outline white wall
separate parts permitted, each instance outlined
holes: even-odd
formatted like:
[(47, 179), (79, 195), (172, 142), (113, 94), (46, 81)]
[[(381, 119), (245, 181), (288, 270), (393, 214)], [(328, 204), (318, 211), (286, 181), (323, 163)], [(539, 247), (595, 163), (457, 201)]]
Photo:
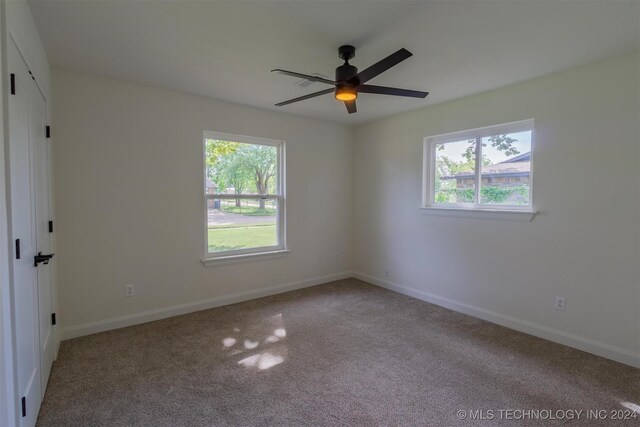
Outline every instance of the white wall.
[[(92, 332), (271, 292), (270, 287), (282, 285), (301, 286), (340, 277), (351, 268), (352, 166), (353, 130), (344, 126), (236, 105), (184, 94), (63, 71), (53, 71), (53, 86), (56, 103), (54, 114), (55, 203), (57, 207), (58, 265), (60, 288), (60, 319), (68, 337)], [(284, 257), (205, 268), (201, 263), (204, 245), (204, 222), (202, 138), (205, 130), (286, 140), (288, 243), (291, 252)], [(123, 290), (127, 283), (135, 284), (137, 296), (126, 298)]]
[[(399, 115), (357, 127), (355, 149), (354, 265), (360, 277), (465, 312), (570, 345), (640, 366), (640, 204), (640, 148), (639, 134), (640, 72), (638, 54), (620, 57), (486, 93)], [(421, 210), (422, 137), (530, 118), (535, 118), (534, 179), (534, 206), (540, 213), (530, 222), (425, 215)], [(567, 297), (566, 312), (554, 311), (553, 304), (556, 295)]]

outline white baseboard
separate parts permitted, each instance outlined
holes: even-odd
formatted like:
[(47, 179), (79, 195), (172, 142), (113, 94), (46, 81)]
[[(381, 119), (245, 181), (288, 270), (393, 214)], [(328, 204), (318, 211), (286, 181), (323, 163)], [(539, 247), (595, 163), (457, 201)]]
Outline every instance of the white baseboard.
[(263, 288), (246, 291), (225, 296), (148, 311), (69, 327), (62, 331), (62, 339), (68, 339), (125, 327), (240, 302), (271, 295), (353, 277), (384, 288), (394, 291), (440, 306), (516, 330), (632, 366), (640, 369), (640, 354), (632, 351), (516, 318), (449, 299), (413, 288), (399, 285), (383, 279), (359, 272), (344, 272)]
[(64, 340), (134, 325), (203, 310), (236, 303), (289, 291), (353, 277), (352, 272), (342, 272), (289, 283), (251, 290), (206, 300), (172, 306), (98, 321), (91, 322), (65, 328), (62, 332), (62, 339)]
[(399, 285), (386, 280), (359, 272), (354, 272), (353, 276), (363, 281), (425, 301), (440, 306), (519, 331), (587, 352), (638, 368), (640, 368), (640, 354), (629, 350), (603, 343), (587, 338), (537, 324), (513, 317), (459, 302), (422, 291), (417, 289)]

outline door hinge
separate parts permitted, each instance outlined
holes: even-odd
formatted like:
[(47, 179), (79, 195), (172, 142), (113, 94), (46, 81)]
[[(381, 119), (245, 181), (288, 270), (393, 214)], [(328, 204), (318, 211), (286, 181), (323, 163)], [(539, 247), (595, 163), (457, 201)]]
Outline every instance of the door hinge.
[(46, 137), (47, 139), (51, 138), (50, 127), (50, 125), (46, 125)]
[(48, 223), (48, 229), (49, 233), (53, 233), (53, 221), (50, 220)]
[(10, 75), (10, 82), (11, 90), (11, 94), (14, 95), (16, 94), (15, 81), (15, 75), (16, 74), (12, 73)]
[(21, 403), (22, 417), (26, 417), (26, 398), (24, 395), (21, 399)]
[(51, 321), (52, 325), (56, 325), (56, 313), (52, 313), (51, 316)]
[(16, 239), (15, 244), (15, 249), (16, 259), (20, 259), (20, 239)]

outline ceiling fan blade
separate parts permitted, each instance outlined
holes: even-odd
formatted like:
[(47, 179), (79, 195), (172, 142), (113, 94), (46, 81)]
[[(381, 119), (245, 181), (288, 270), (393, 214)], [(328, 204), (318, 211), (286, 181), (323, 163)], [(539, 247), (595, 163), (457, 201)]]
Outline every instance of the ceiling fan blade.
[(335, 89), (331, 88), (330, 89), (326, 89), (321, 91), (316, 92), (296, 98), (285, 101), (275, 104), (275, 106), (282, 106), (286, 105), (300, 101), (312, 98), (326, 94), (334, 92)]
[(351, 114), (357, 112), (356, 103), (355, 99), (351, 101), (344, 101), (344, 103), (350, 115)]
[(368, 85), (360, 85), (357, 89), (358, 92), (363, 93), (390, 95), (408, 97), (420, 98), (424, 98), (430, 93), (426, 92), (388, 87), (382, 86)]
[(280, 69), (275, 69), (270, 72), (277, 72), (286, 75), (299, 78), (304, 79), (315, 82), (319, 82), (334, 85), (336, 84), (336, 82), (320, 77), (289, 71)]
[(396, 65), (401, 62), (413, 55), (407, 50), (403, 48), (385, 58), (362, 71), (348, 81), (355, 84), (359, 83), (360, 84), (364, 83)]

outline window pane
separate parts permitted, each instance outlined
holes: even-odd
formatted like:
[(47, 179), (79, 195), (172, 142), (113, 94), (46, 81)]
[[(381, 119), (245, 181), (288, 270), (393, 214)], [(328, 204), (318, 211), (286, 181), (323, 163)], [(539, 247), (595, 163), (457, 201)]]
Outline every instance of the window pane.
[(475, 179), (475, 140), (463, 140), (435, 145), (435, 155), (436, 163), (435, 178), (434, 203), (438, 204), (447, 203), (474, 203)]
[(519, 205), (528, 205), (530, 194), (531, 150), (531, 131), (503, 134), (482, 138), (482, 158), (480, 204)]
[(211, 197), (207, 199), (208, 229), (208, 253), (272, 246), (278, 245), (277, 217), (278, 213), (278, 200), (273, 198), (233, 199)]
[[(278, 147), (215, 139), (205, 139), (206, 161), (207, 227), (207, 247), (209, 253), (278, 246), (280, 242), (277, 224), (278, 210), (278, 197), (261, 197), (258, 195), (278, 194)], [(233, 195), (244, 196), (234, 199)], [(256, 197), (246, 198), (248, 194)]]
[(277, 147), (270, 146), (212, 139), (206, 139), (206, 160), (207, 194), (277, 194), (278, 184), (278, 164)]

